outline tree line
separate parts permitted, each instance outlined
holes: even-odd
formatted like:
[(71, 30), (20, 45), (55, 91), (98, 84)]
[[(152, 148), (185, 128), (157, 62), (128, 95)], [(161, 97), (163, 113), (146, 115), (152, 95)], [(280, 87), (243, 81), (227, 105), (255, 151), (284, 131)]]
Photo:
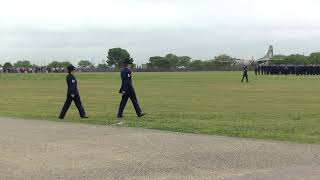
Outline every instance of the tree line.
[[(12, 64), (9, 62), (4, 63), (3, 66), (1, 64), (0, 67), (1, 67), (5, 68), (3, 69), (18, 68), (29, 68), (40, 67), (40, 66), (33, 64), (28, 60), (24, 60), (20, 61), (15, 62), (17, 63)], [(46, 65), (46, 67), (51, 68), (65, 68), (69, 65), (72, 64), (68, 61), (53, 61)], [(88, 60), (82, 60), (78, 62), (78, 66), (81, 67), (91, 67), (95, 65)]]
[(299, 54), (293, 54), (288, 56), (282, 55), (276, 55), (273, 57), (272, 64), (284, 64), (301, 65), (318, 64), (320, 64), (320, 52), (314, 52), (316, 53), (312, 53), (308, 56), (303, 55)]
[[(174, 68), (185, 67), (198, 68), (207, 67), (226, 66), (230, 66), (236, 64), (238, 58), (232, 57), (228, 55), (224, 54), (217, 56), (212, 59), (208, 60), (195, 60), (188, 56), (180, 56), (170, 53), (164, 56), (154, 56), (150, 57), (148, 63), (145, 64), (149, 68)], [(290, 64), (299, 65), (316, 64), (320, 64), (320, 52), (310, 53), (309, 57), (300, 54), (284, 55), (275, 55), (270, 63), (274, 64)], [(113, 48), (108, 50), (106, 63), (99, 64), (95, 67), (101, 68), (105, 68), (120, 67), (123, 60), (128, 58), (132, 63), (134, 60), (130, 55), (130, 54), (127, 50), (120, 48)], [(15, 67), (17, 68), (22, 67), (27, 68), (36, 67), (40, 67), (27, 60), (19, 61), (13, 64), (7, 62), (1, 67), (8, 69)], [(45, 67), (52, 68), (64, 68), (71, 63), (68, 61), (52, 61)], [(77, 63), (79, 67), (93, 67), (96, 65), (88, 60), (81, 60)]]

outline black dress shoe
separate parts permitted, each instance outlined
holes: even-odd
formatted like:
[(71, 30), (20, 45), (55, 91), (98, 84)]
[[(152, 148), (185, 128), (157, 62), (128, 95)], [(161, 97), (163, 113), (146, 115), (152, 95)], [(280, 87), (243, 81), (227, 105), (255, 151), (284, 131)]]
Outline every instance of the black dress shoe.
[(139, 114), (138, 117), (142, 117), (146, 115), (146, 113), (143, 113), (143, 112)]
[(121, 115), (117, 115), (117, 118), (123, 118), (123, 116)]
[(63, 117), (59, 117), (59, 119), (63, 120), (64, 118)]
[(89, 118), (87, 116), (83, 116), (80, 118), (84, 119)]

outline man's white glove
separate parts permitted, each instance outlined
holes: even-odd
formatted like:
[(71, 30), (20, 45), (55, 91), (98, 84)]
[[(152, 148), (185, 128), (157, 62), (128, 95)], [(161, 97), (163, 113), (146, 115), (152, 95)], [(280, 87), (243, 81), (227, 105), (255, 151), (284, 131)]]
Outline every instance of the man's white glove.
[(73, 94), (71, 94), (71, 97), (74, 98), (76, 96)]

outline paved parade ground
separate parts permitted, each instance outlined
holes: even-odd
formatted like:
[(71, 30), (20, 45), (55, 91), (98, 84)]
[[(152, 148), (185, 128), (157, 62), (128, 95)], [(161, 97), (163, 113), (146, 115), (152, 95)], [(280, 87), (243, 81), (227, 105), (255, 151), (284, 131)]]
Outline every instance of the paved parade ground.
[(92, 125), (71, 123), (63, 123), (46, 121), (24, 120), (5, 118), (0, 118), (0, 179), (73, 179), (77, 180), (82, 179), (244, 179), (279, 179), (283, 180), (290, 179), (320, 179), (320, 145), (297, 144), (284, 142), (257, 140), (201, 135), (165, 132), (150, 130), (121, 127)]

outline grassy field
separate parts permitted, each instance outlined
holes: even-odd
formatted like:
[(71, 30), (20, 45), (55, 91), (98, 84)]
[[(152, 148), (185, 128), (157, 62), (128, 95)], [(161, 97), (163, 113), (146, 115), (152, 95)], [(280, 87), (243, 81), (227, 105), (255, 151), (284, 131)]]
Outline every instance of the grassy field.
[[(295, 141), (296, 142), (320, 144), (320, 77), (312, 76), (299, 77), (293, 76), (254, 76), (249, 73), (250, 83), (240, 83), (241, 72), (190, 72), (188, 73), (134, 73), (134, 84), (141, 107), (148, 115), (140, 119), (136, 117), (131, 103), (129, 100), (124, 116), (125, 126), (138, 127), (184, 132), (210, 134), (231, 136)], [(66, 91), (65, 74), (0, 74), (0, 116), (37, 119), (56, 120), (64, 102)], [(72, 105), (67, 114), (65, 121), (112, 125), (117, 122), (116, 115), (120, 98), (118, 92), (120, 85), (119, 73), (90, 73), (88, 74), (76, 74), (82, 100), (89, 119), (84, 121), (80, 120), (76, 107)]]

